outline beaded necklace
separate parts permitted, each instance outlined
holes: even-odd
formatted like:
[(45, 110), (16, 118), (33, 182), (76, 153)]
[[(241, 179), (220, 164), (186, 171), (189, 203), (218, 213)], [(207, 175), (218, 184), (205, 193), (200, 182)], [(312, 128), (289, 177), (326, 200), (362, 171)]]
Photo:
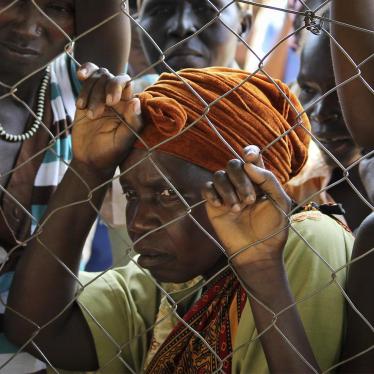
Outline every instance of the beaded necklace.
[(38, 94), (36, 117), (30, 129), (26, 132), (18, 135), (10, 134), (5, 130), (0, 123), (0, 138), (6, 141), (11, 142), (22, 142), (26, 140), (31, 138), (37, 131), (40, 125), (43, 118), (45, 106), (45, 97), (49, 82), (50, 78), (50, 67), (48, 66), (45, 73), (40, 86)]

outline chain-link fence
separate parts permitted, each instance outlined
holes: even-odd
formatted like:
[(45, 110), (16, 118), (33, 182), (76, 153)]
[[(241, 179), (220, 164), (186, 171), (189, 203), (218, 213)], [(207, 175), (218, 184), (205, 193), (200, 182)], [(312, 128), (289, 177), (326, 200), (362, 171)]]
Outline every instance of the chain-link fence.
[[(253, 318), (245, 325), (246, 333), (239, 317), (234, 328), (231, 318), (233, 305), (228, 298), (223, 308), (230, 309), (230, 320), (220, 320), (220, 332), (227, 337), (226, 328), (236, 332), (229, 348), (216, 347), (218, 340), (206, 333), (199, 318), (210, 304), (201, 307), (198, 298), (209, 299), (212, 284), (217, 294), (226, 287), (227, 274), (236, 273), (235, 259), (258, 244), (280, 233), (273, 233), (257, 242), (248, 243), (235, 254), (228, 255), (225, 248), (194, 213), (204, 205), (205, 200), (191, 202), (176, 181), (172, 180), (155, 154), (162, 144), (151, 147), (145, 145), (146, 155), (126, 170), (122, 170), (113, 178), (92, 189), (79, 172), (74, 172), (87, 189), (87, 202), (97, 192), (109, 186), (111, 191), (109, 207), (123, 217), (124, 205), (112, 207), (113, 202), (125, 203), (124, 197), (117, 197), (119, 181), (129, 173), (146, 163), (168, 187), (164, 193), (178, 200), (183, 207), (169, 221), (158, 222), (142, 233), (130, 244), (118, 232), (125, 232), (91, 203), (98, 215), (115, 237), (117, 249), (113, 266), (90, 278), (79, 278), (51, 247), (39, 240), (40, 245), (77, 283), (78, 291), (59, 313), (42, 326), (16, 310), (11, 311), (32, 326), (33, 334), (19, 349), (4, 342), (1, 372), (30, 372), (45, 369), (60, 372), (49, 355), (34, 342), (81, 297), (81, 307), (99, 350), (104, 345), (103, 352), (97, 352), (101, 372), (116, 372), (120, 366), (124, 372), (141, 372), (147, 364), (149, 372), (174, 372), (154, 364), (172, 356), (176, 361), (186, 335), (192, 340), (182, 349), (203, 352), (193, 363), (201, 362), (200, 371), (187, 363), (190, 372), (241, 372), (266, 371), (266, 360), (261, 348), (260, 338), (274, 331), (282, 337), (310, 371), (318, 372), (278, 322), (297, 304), (306, 328), (318, 361), (326, 350), (334, 359), (322, 358), (322, 372), (329, 372), (373, 349), (373, 343), (349, 358), (339, 358), (340, 346), (333, 348), (331, 344), (343, 344), (343, 324), (344, 304), (353, 310), (366, 325), (367, 331), (374, 332), (369, 316), (365, 316), (353, 303), (345, 290), (345, 280), (348, 267), (354, 262), (368, 262), (372, 249), (354, 260), (348, 258), (344, 263), (330, 261), (326, 248), (317, 247), (299, 224), (320, 218), (308, 218), (300, 208), (312, 201), (331, 202), (334, 196), (355, 196), (348, 201), (350, 215), (357, 213), (359, 218), (346, 220), (351, 227), (357, 228), (361, 220), (374, 209), (357, 176), (358, 165), (374, 156), (372, 151), (355, 154), (348, 164), (343, 162), (333, 149), (302, 122), (303, 112), (298, 111), (289, 96), (267, 70), (267, 61), (297, 37), (300, 50), (312, 34), (313, 42), (324, 38), (340, 49), (355, 69), (355, 75), (315, 96), (316, 88), (304, 76), (294, 87), (312, 120), (317, 123), (321, 105), (337, 94), (337, 89), (359, 78), (373, 94), (373, 89), (360, 72), (372, 56), (361, 62), (356, 63), (332, 35), (330, 25), (334, 23), (367, 35), (374, 31), (334, 21), (326, 11), (330, 1), (308, 2), (299, 0), (299, 7), (275, 6), (274, 2), (228, 1), (199, 1), (199, 6), (204, 25), (195, 25), (180, 37), (180, 42), (161, 49), (142, 17), (154, 3), (147, 1), (138, 5), (142, 9), (134, 15), (123, 2), (118, 12), (81, 35), (72, 37), (45, 5), (48, 1), (1, 1), (0, 22), (8, 22), (7, 15), (23, 2), (35, 8), (58, 34), (64, 37), (65, 53), (21, 77), (14, 83), (0, 82), (2, 89), (1, 100), (15, 110), (15, 118), (31, 122), (28, 131), (14, 133), (5, 120), (14, 114), (2, 115), (1, 134), (2, 158), (12, 160), (1, 168), (1, 222), (11, 245), (2, 244), (3, 281), (8, 287), (2, 286), (2, 314), (7, 307), (8, 291), (15, 265), (9, 266), (9, 259), (18, 258), (30, 241), (40, 236), (54, 212), (40, 225), (40, 219), (48, 202), (38, 195), (47, 196), (59, 183), (69, 167), (71, 156), (70, 136), (75, 108), (73, 70), (86, 61), (77, 61), (74, 55), (74, 44), (124, 13), (143, 40), (143, 47), (153, 49), (152, 56), (159, 56), (131, 78), (135, 86), (146, 86), (149, 75), (159, 71), (169, 72), (187, 86), (189, 92), (197, 97), (205, 110), (182, 130), (162, 143), (171, 142), (203, 121), (235, 158), (244, 162), (242, 154), (238, 154), (210, 117), (211, 109), (261, 72), (281, 94), (294, 113), (295, 120), (287, 131), (261, 149), (263, 155), (296, 130), (309, 134), (316, 146), (309, 151), (318, 155), (324, 164), (310, 164), (314, 173), (308, 180), (325, 180), (315, 188), (297, 196), (297, 202), (289, 212), (276, 205), (288, 222), (280, 231), (289, 230), (306, 262), (294, 259), (291, 254), (286, 254), (286, 268), (299, 273), (299, 287), (290, 280), (296, 301), (275, 311), (265, 305), (242, 280), (240, 284), (244, 304), (238, 313), (251, 313), (247, 300), (255, 300), (271, 318), (271, 323), (258, 334)], [(244, 47), (247, 59), (255, 59), (257, 68), (242, 81), (224, 94), (210, 102), (199, 95), (194, 87), (173, 68), (172, 53), (218, 24)], [(134, 248), (139, 248), (142, 242), (178, 224), (185, 224), (186, 220), (199, 229), (225, 259), (225, 263), (213, 273), (182, 284), (159, 282), (138, 265)], [(246, 14), (254, 8), (266, 12), (277, 12), (292, 20), (296, 17), (295, 28), (280, 36), (263, 55), (252, 49), (247, 37), (227, 20), (226, 12), (235, 10)], [(90, 304), (84, 296), (97, 285), (104, 303), (119, 303), (120, 312), (115, 312), (109, 307), (105, 318), (90, 309)], [(33, 106), (19, 92), (28, 80), (38, 82), (38, 104)], [(26, 46), (17, 47), (5, 44), (10, 54), (21, 56), (38, 55)], [(169, 17), (169, 2), (158, 2), (156, 16), (165, 20)], [(117, 284), (119, 277), (126, 285), (122, 295), (111, 295), (110, 279)], [(189, 3), (180, 13), (193, 14), (195, 2), (172, 2), (174, 7), (184, 7), (179, 3)], [(34, 360), (22, 350), (30, 345), (46, 364)], [(312, 270), (300, 266), (309, 262), (320, 270), (314, 283)], [(327, 326), (339, 324), (333, 333), (338, 337), (330, 339), (331, 330), (316, 331)], [(305, 185), (305, 179), (287, 188), (290, 193)], [(29, 120), (16, 113), (19, 108), (26, 108)], [(332, 130), (337, 142), (347, 139)], [(339, 143), (344, 155), (352, 150)], [(50, 114), (44, 107), (49, 99), (52, 107)], [(36, 145), (26, 146), (37, 137), (41, 139)], [(49, 1), (58, 10), (65, 5)], [(337, 249), (338, 244), (325, 242), (326, 246)], [(334, 303), (340, 315), (331, 315)], [(113, 268), (127, 264), (113, 275)], [(312, 56), (305, 51), (304, 62)], [(318, 305), (323, 300), (329, 300), (328, 305)], [(342, 116), (337, 108), (333, 116)], [(126, 198), (131, 199), (131, 194), (127, 190)], [(130, 126), (121, 118), (124, 127)], [(66, 206), (75, 207), (76, 201)], [(36, 30), (37, 36), (44, 32)]]

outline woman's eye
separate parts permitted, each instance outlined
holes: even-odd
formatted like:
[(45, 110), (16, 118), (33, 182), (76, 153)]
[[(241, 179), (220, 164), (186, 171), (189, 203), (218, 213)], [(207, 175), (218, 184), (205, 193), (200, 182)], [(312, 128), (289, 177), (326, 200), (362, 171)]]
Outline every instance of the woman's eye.
[(132, 190), (130, 190), (125, 192), (124, 191), (125, 198), (126, 196), (127, 201), (133, 200), (137, 198), (136, 192)]

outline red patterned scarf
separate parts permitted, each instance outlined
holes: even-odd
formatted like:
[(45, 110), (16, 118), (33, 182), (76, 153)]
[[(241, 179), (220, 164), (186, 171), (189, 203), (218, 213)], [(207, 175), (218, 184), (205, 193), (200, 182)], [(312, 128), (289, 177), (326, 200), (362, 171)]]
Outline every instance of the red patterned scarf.
[[(220, 368), (227, 373), (231, 373), (231, 356), (233, 344), (236, 335), (238, 324), (248, 296), (231, 270), (227, 270), (216, 278), (208, 287), (201, 297), (190, 309), (183, 318), (185, 323), (180, 322), (173, 330), (159, 349), (147, 368), (146, 374), (159, 374), (176, 373), (180, 374), (197, 373), (211, 373)], [(191, 328), (197, 332), (205, 341), (200, 338)], [(223, 360), (221, 368), (221, 360)]]

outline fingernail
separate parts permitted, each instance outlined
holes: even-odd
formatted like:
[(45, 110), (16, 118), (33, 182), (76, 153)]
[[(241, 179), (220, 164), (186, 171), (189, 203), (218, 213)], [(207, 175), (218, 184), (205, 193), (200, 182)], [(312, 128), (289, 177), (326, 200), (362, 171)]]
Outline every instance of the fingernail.
[(234, 204), (231, 209), (233, 212), (240, 212), (241, 210), (241, 208), (239, 204)]
[(76, 106), (79, 108), (83, 108), (84, 104), (84, 103), (83, 99), (79, 98), (76, 103)]
[(106, 98), (106, 104), (111, 105), (113, 102), (113, 98), (111, 94), (108, 94)]
[(250, 195), (245, 198), (245, 202), (248, 204), (253, 204), (256, 198), (254, 197), (256, 196)]
[(256, 152), (252, 149), (248, 149), (250, 150), (245, 151), (245, 155), (248, 156), (256, 155)]
[(94, 119), (95, 115), (94, 117), (94, 111), (93, 110), (89, 110), (87, 113), (87, 115), (90, 119)]
[(213, 200), (213, 204), (214, 206), (219, 207), (222, 205), (220, 201), (218, 200)]
[(79, 73), (80, 75), (85, 77), (87, 74), (87, 69), (85, 68), (83, 68), (79, 70)]

